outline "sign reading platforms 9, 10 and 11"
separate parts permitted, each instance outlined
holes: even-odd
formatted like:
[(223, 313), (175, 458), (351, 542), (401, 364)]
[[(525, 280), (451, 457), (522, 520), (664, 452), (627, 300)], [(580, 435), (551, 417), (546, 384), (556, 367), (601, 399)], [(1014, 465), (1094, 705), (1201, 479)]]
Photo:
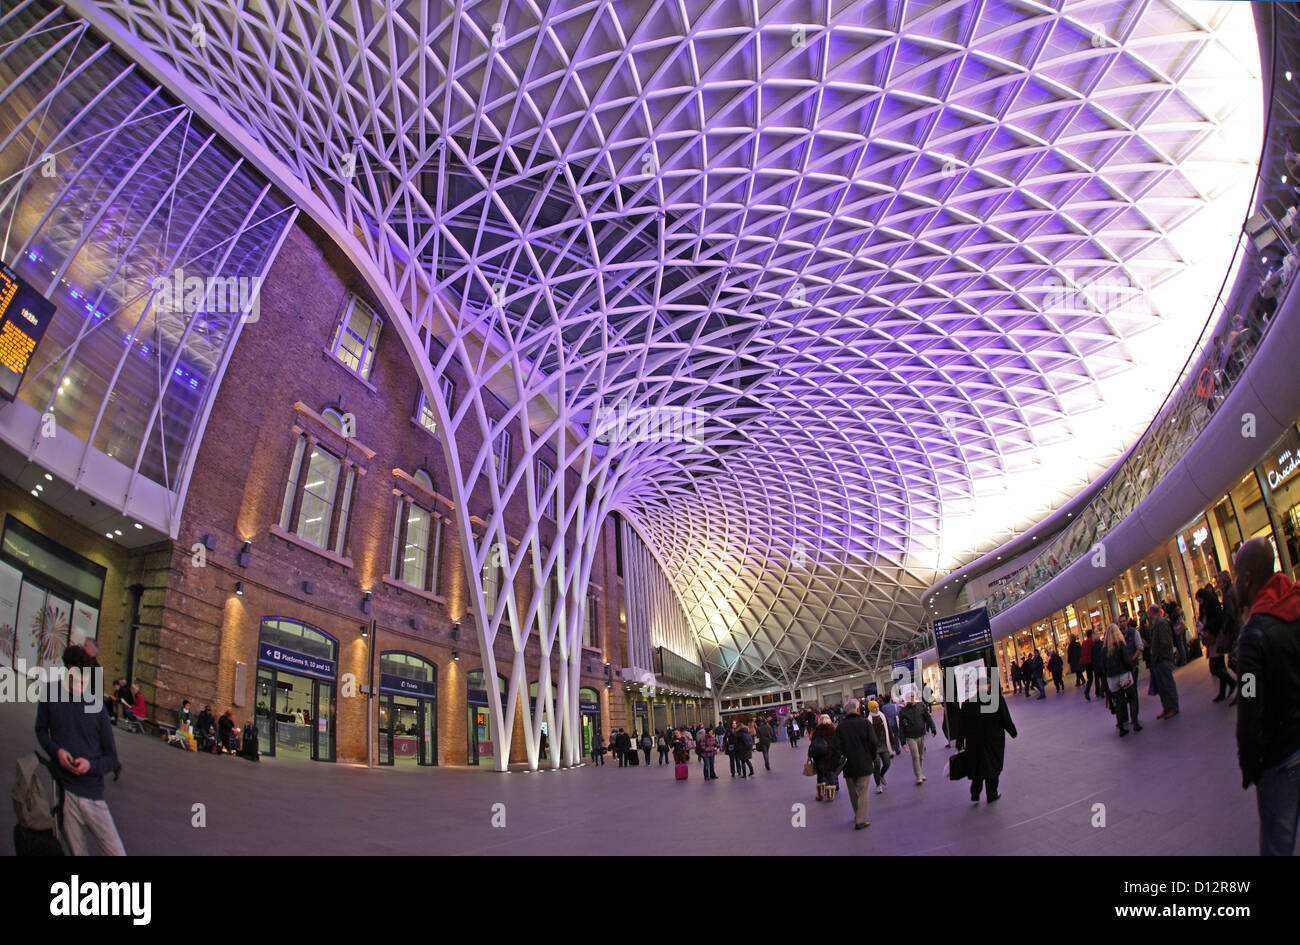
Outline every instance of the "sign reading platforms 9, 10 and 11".
[(15, 398), (33, 354), (53, 317), (55, 306), (6, 266), (0, 263), (0, 398), (9, 402)]

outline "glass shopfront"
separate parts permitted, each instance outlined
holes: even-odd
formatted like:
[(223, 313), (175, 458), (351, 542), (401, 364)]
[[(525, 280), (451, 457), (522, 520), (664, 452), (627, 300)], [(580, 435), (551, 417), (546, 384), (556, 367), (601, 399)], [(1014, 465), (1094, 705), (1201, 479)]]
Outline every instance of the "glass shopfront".
[(437, 731), (436, 726), (437, 666), (414, 654), (398, 651), (390, 651), (380, 654), (379, 701), (379, 763), (383, 765), (406, 766), (429, 766), (437, 764)]
[(1259, 477), (1280, 532), (1281, 547), (1278, 552), (1285, 551), (1292, 578), (1300, 574), (1300, 432), (1292, 425), (1272, 447), (1259, 467)]
[(583, 688), (579, 692), (579, 710), (581, 725), (582, 753), (585, 757), (590, 754), (593, 736), (596, 732), (601, 731), (601, 714), (598, 695), (595, 689)]
[(255, 714), (263, 753), (272, 757), (282, 754), (320, 761), (335, 761), (335, 687), (338, 641), (317, 628), (289, 618), (270, 617), (262, 619), (259, 634), (257, 693)]
[(97, 638), (97, 624), (107, 569), (69, 550), (9, 515), (5, 519), (3, 539), (0, 543), (0, 665), (18, 666), (19, 660), (28, 668), (59, 665), (66, 646)]

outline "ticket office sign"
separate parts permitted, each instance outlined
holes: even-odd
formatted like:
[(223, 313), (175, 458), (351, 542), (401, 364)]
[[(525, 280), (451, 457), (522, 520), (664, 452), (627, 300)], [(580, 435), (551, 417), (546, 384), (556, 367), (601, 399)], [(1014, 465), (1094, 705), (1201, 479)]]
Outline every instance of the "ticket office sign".
[(55, 306), (9, 268), (0, 263), (0, 398), (11, 402), (16, 396), (32, 357), (54, 315)]

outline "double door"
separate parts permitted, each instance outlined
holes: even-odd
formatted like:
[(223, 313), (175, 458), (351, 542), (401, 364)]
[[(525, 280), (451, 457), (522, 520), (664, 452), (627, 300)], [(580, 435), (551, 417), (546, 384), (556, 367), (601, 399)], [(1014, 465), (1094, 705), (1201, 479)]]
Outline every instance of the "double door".
[(381, 692), (379, 702), (379, 725), (380, 747), (379, 764), (384, 765), (436, 765), (435, 713), (433, 700)]

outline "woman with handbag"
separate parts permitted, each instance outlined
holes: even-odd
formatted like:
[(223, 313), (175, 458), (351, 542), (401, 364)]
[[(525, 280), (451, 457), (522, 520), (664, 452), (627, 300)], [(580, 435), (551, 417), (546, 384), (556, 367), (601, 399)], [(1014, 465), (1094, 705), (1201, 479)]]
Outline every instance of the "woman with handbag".
[(1127, 723), (1131, 720), (1134, 731), (1141, 731), (1142, 727), (1138, 720), (1139, 705), (1137, 688), (1133, 675), (1133, 661), (1128, 652), (1128, 646), (1116, 623), (1112, 622), (1107, 630), (1105, 640), (1107, 675), (1106, 679), (1112, 709), (1115, 713), (1120, 738), (1128, 734)]
[(828, 715), (823, 714), (818, 719), (818, 724), (810, 737), (807, 763), (812, 766), (817, 779), (817, 801), (833, 802), (838, 785), (837, 759), (832, 748), (835, 730)]

